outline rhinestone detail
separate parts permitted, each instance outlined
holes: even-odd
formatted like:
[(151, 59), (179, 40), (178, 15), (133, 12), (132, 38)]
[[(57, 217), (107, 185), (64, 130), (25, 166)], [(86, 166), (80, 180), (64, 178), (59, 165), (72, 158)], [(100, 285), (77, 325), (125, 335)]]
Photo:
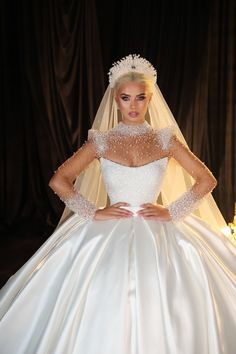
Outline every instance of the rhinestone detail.
[(96, 130), (89, 130), (88, 139), (93, 141), (98, 159), (107, 155), (119, 155), (124, 160), (130, 160), (130, 155), (134, 152), (136, 156), (136, 160), (148, 162), (144, 160), (150, 160), (152, 156), (156, 159), (164, 157), (164, 156), (155, 156), (155, 154), (163, 155), (162, 151), (168, 150), (171, 138), (174, 133), (174, 128), (171, 126), (159, 130), (153, 129), (145, 120), (142, 124), (130, 125), (121, 122), (109, 131), (104, 132)]
[(145, 120), (143, 123), (135, 125), (129, 125), (122, 122), (121, 122), (114, 127), (111, 131), (111, 133), (116, 133), (122, 135), (130, 135), (132, 136), (137, 135), (141, 135), (147, 133), (149, 133), (153, 131), (153, 129)]
[(110, 87), (114, 87), (115, 85), (116, 80), (123, 75), (124, 75), (130, 72), (136, 72), (141, 73), (145, 75), (150, 79), (152, 80), (154, 84), (156, 83), (157, 75), (157, 73), (155, 69), (149, 61), (144, 58), (140, 57), (140, 55), (135, 54), (131, 54), (114, 63), (113, 64), (109, 72), (108, 72)]
[(86, 220), (90, 220), (94, 217), (96, 209), (95, 205), (82, 196), (82, 194), (77, 190), (75, 190), (73, 194), (69, 196), (64, 198), (60, 197), (60, 199), (64, 202), (66, 206), (76, 214), (80, 216), (84, 219)]
[(190, 189), (190, 190), (186, 192), (179, 198), (170, 204), (167, 208), (168, 209), (170, 214), (173, 221), (178, 221), (183, 219), (184, 218), (189, 214), (196, 209), (202, 200), (202, 197), (200, 200), (199, 198), (193, 190), (194, 189)]

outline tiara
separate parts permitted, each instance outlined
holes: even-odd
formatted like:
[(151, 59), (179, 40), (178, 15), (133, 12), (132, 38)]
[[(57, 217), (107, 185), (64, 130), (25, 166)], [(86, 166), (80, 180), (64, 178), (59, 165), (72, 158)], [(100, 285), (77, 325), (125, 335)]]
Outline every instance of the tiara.
[(156, 81), (157, 75), (156, 71), (150, 62), (136, 54), (131, 54), (114, 63), (113, 64), (109, 72), (108, 71), (109, 81), (110, 87), (114, 88), (116, 80), (120, 77), (130, 72), (134, 72), (141, 73), (145, 75), (150, 79), (152, 80), (155, 85)]

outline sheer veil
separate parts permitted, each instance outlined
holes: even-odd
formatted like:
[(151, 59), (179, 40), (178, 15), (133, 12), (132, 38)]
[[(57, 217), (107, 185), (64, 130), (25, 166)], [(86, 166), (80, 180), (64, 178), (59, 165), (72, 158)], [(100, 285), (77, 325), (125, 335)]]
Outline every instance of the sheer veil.
[[(193, 185), (194, 180), (174, 159), (170, 159), (167, 169), (165, 177), (158, 200), (162, 204), (167, 205), (176, 199)], [(77, 178), (75, 185), (86, 198), (95, 204), (98, 208), (106, 206), (109, 202), (105, 188), (103, 184), (100, 168), (99, 160), (94, 160), (82, 174)], [(154, 91), (151, 99), (146, 117), (147, 122), (155, 129), (160, 129), (170, 127), (181, 141), (187, 145), (187, 144), (157, 84), (155, 84)], [(92, 129), (103, 131), (109, 130), (119, 123), (120, 117), (116, 102), (114, 98), (114, 89), (109, 85), (104, 95), (99, 107), (92, 126)], [(194, 212), (195, 217), (200, 219), (218, 231), (225, 227), (226, 223), (211, 194), (209, 194), (204, 199), (198, 208)], [(71, 215), (71, 211), (65, 208), (58, 225), (59, 226)]]

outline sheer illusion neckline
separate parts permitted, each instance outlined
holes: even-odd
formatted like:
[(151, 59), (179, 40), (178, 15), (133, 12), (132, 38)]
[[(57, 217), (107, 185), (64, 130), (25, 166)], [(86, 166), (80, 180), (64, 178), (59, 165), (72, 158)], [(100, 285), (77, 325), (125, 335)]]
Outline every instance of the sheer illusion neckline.
[(113, 160), (102, 157), (100, 157), (100, 160), (104, 160), (114, 164), (117, 165), (118, 165), (125, 168), (135, 169), (145, 167), (149, 165), (151, 165), (162, 161), (166, 159), (168, 160), (168, 157), (166, 157), (160, 158), (144, 164), (143, 165), (135, 166), (131, 166), (119, 163), (120, 162), (113, 161)]
[(135, 125), (129, 125), (122, 122), (120, 122), (110, 131), (118, 134), (131, 136), (136, 135), (141, 135), (147, 133), (149, 133), (154, 130), (153, 129), (147, 122), (148, 121), (144, 121), (143, 123)]

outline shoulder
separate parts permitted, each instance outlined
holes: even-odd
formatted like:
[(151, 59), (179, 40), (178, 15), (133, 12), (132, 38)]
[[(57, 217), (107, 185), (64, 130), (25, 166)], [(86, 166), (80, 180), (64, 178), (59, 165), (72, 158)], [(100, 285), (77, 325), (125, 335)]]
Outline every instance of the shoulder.
[(175, 127), (171, 125), (171, 126), (166, 127), (161, 129), (155, 129), (155, 134), (158, 141), (158, 142), (163, 150), (168, 150), (170, 146), (171, 142), (175, 136)]
[(88, 132), (88, 141), (92, 142), (93, 143), (98, 157), (99, 157), (106, 151), (107, 147), (107, 142), (108, 132), (106, 131), (101, 131), (93, 129), (90, 129)]
[(107, 136), (107, 132), (105, 131), (100, 131), (95, 129), (91, 129), (89, 130), (88, 131), (88, 139), (93, 140), (99, 139), (100, 138), (105, 137), (106, 134)]

